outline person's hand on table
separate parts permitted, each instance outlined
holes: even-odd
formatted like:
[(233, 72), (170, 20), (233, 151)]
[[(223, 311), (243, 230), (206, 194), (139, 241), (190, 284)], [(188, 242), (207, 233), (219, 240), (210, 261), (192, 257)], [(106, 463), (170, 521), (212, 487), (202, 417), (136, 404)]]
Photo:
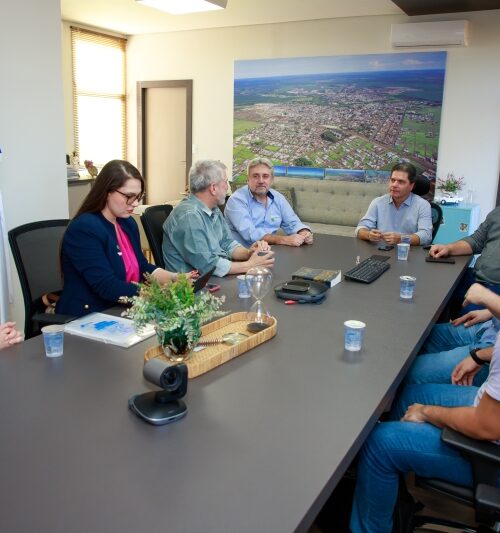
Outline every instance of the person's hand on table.
[(446, 257), (450, 254), (450, 250), (448, 245), (444, 244), (435, 244), (437, 245), (432, 245), (429, 251), (429, 255), (432, 257)]
[(383, 233), (382, 234), (382, 239), (388, 244), (394, 245), (400, 242), (401, 242), (401, 234), (396, 232), (385, 232)]
[(376, 229), (373, 229), (369, 231), (368, 234), (369, 241), (373, 242), (377, 242), (381, 240), (382, 238), (382, 233), (380, 230)]
[(250, 249), (257, 252), (263, 252), (271, 250), (271, 246), (266, 241), (262, 240), (258, 240), (251, 245)]
[(298, 232), (298, 234), (304, 236), (304, 240), (303, 243), (309, 245), (313, 244), (314, 240), (314, 235), (309, 229), (305, 228)]
[(275, 259), (274, 254), (271, 250), (268, 250), (266, 254), (262, 255), (259, 255), (259, 252), (255, 249), (248, 260), (248, 266), (249, 268), (257, 266), (261, 266), (271, 268), (274, 264)]

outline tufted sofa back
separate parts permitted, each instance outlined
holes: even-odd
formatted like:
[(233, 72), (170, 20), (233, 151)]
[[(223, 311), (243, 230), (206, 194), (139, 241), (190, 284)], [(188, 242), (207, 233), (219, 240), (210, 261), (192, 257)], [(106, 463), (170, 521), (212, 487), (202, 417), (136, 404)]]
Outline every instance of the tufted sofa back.
[(372, 199), (387, 193), (388, 188), (387, 183), (370, 183), (294, 178), (276, 177), (274, 187), (281, 189), (288, 188), (293, 190), (293, 194), (295, 211), (301, 220), (306, 222), (355, 227), (366, 211)]

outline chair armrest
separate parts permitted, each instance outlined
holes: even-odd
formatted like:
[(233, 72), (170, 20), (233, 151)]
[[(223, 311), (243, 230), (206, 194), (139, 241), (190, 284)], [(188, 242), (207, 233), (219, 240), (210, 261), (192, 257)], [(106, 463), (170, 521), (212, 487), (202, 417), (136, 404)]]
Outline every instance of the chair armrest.
[(445, 428), (442, 432), (441, 437), (442, 441), (460, 451), (471, 463), (474, 483), (474, 487), (481, 483), (495, 486), (498, 478), (498, 467), (500, 464), (500, 445), (487, 441), (482, 441), (470, 438), (449, 428)]
[(442, 432), (441, 439), (447, 444), (457, 449), (467, 455), (472, 455), (480, 457), (495, 464), (500, 465), (500, 446), (491, 442), (473, 439), (449, 428), (445, 428)]
[(68, 315), (53, 313), (55, 314), (49, 313), (37, 313), (32, 316), (32, 320), (45, 325), (64, 324), (76, 319), (78, 317)]
[(486, 511), (491, 513), (492, 510), (497, 513), (500, 513), (500, 489), (493, 487), (489, 485), (479, 484), (476, 490), (475, 497), (478, 504), (483, 507)]

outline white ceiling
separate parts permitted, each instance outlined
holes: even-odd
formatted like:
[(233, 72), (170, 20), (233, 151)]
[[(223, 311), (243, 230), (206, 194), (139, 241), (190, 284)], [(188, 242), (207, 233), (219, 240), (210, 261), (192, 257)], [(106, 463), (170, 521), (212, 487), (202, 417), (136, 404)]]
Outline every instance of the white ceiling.
[(403, 14), (402, 10), (389, 0), (229, 0), (226, 10), (189, 15), (171, 15), (137, 3), (133, 0), (61, 0), (61, 11), (63, 20), (112, 31), (126, 35), (224, 27), (309, 20), (361, 16)]

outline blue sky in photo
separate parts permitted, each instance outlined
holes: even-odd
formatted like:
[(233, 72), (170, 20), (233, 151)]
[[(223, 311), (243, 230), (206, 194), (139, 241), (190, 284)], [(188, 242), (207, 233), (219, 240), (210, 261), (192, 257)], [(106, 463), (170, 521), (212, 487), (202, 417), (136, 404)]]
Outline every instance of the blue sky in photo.
[(411, 53), (395, 53), (360, 55), (313, 57), (258, 60), (241, 60), (235, 61), (235, 79), (257, 78), (332, 73), (363, 72), (375, 72), (423, 70), (445, 70), (446, 52), (413, 52)]

